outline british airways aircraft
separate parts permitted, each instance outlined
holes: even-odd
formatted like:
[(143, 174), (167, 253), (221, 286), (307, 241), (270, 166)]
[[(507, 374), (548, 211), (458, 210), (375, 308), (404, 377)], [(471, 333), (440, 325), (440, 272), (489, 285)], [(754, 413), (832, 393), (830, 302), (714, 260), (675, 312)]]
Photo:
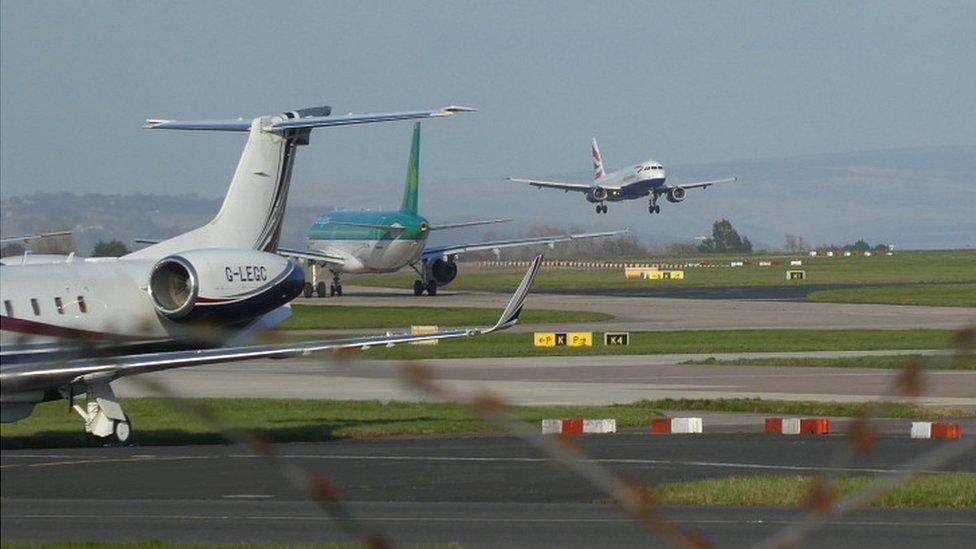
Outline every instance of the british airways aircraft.
[[(284, 357), (318, 351), (471, 336), (508, 328), (515, 324), (542, 257), (535, 261), (497, 323), (493, 327), (445, 330), (426, 335), (394, 334), (272, 345), (242, 345), (256, 334), (285, 320), (290, 314), (289, 301), (301, 293), (305, 282), (302, 267), (276, 253), (297, 146), (308, 144), (312, 128), (447, 116), (469, 110), (455, 107), (426, 111), (330, 116), (330, 107), (318, 107), (247, 120), (185, 122), (149, 120), (146, 127), (156, 129), (240, 131), (249, 136), (221, 209), (209, 224), (119, 258), (80, 258), (73, 255), (5, 257), (0, 263), (2, 312), (0, 324), (0, 421), (13, 423), (30, 415), (38, 402), (65, 399), (84, 421), (86, 433), (124, 443), (131, 435), (131, 425), (110, 385), (120, 377), (168, 369), (248, 359)], [(85, 405), (74, 404), (78, 396), (85, 396)]]
[(592, 141), (592, 152), (594, 179), (592, 183), (573, 183), (525, 179), (508, 178), (509, 181), (528, 184), (540, 188), (548, 188), (585, 193), (587, 202), (596, 203), (596, 213), (608, 213), (606, 202), (614, 202), (639, 199), (649, 195), (649, 214), (660, 213), (660, 207), (657, 203), (659, 196), (666, 195), (668, 202), (677, 203), (683, 201), (686, 196), (686, 190), (696, 188), (704, 189), (715, 184), (735, 182), (735, 177), (724, 179), (677, 185), (666, 184), (666, 174), (662, 164), (653, 160), (648, 160), (632, 167), (622, 169), (609, 173), (605, 172), (603, 160), (595, 137)]

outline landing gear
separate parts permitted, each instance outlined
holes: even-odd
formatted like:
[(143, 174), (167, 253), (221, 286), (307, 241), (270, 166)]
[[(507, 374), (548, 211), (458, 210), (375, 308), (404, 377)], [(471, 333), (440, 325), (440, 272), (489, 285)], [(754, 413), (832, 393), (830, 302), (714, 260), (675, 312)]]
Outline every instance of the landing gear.
[(312, 297), (314, 290), (313, 286), (310, 282), (306, 282), (304, 285), (303, 292), (303, 297), (308, 298)]
[(649, 203), (649, 213), (651, 214), (660, 213), (660, 206), (656, 204), (657, 200), (657, 195), (652, 193)]
[(427, 290), (428, 296), (435, 296), (437, 292), (437, 282), (433, 280), (430, 280), (427, 284)]
[(333, 270), (333, 283), (330, 287), (330, 296), (342, 296), (342, 288), (339, 273)]
[(316, 293), (318, 297), (322, 298), (328, 296), (328, 289), (326, 283), (323, 281), (319, 281), (316, 285)]
[(415, 280), (413, 288), (414, 294), (416, 296), (420, 296), (423, 294), (425, 287), (424, 283), (420, 280)]
[(431, 280), (425, 283), (421, 280), (415, 280), (413, 287), (413, 291), (415, 296), (422, 296), (425, 290), (429, 296), (435, 296), (437, 293), (437, 281)]
[(596, 207), (596, 213), (607, 213), (608, 210), (606, 205), (604, 204), (598, 204)]
[[(71, 408), (80, 415), (85, 422), (85, 431), (92, 436), (112, 443), (121, 444), (127, 443), (130, 439), (132, 432), (131, 422), (128, 416), (123, 412), (109, 383), (105, 381), (86, 384), (85, 407), (73, 403)], [(70, 387), (69, 392), (74, 390)]]

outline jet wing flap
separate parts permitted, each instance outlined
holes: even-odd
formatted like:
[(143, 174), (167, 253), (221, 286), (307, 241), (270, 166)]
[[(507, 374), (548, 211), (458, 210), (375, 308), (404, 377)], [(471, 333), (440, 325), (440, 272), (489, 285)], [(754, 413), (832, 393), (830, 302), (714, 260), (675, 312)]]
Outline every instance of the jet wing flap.
[(706, 181), (702, 182), (686, 184), (674, 185), (670, 185), (665, 189), (678, 188), (687, 189), (700, 188), (704, 189), (712, 185), (716, 184), (729, 183), (737, 181), (737, 177), (728, 178), (719, 180)]
[(423, 259), (434, 259), (442, 257), (458, 255), (463, 253), (487, 250), (499, 250), (505, 248), (521, 247), (535, 245), (547, 245), (551, 246), (557, 243), (575, 240), (616, 236), (627, 233), (628, 230), (606, 232), (549, 236), (507, 240), (492, 241), (477, 243), (433, 247), (425, 249), (422, 255)]
[(548, 181), (528, 179), (506, 178), (506, 180), (518, 183), (523, 183), (540, 188), (547, 188), (558, 189), (566, 191), (587, 192), (593, 187), (589, 184), (572, 183)]
[(318, 251), (310, 250), (298, 250), (279, 248), (275, 251), (280, 255), (293, 258), (327, 263), (336, 265), (340, 265), (344, 263), (344, 258)]
[(532, 284), (541, 266), (543, 255), (535, 258), (496, 323), (491, 327), (449, 329), (427, 334), (414, 334), (404, 333), (280, 344), (233, 347), (187, 351), (180, 351), (72, 360), (57, 364), (30, 364), (7, 367), (0, 371), (0, 381), (4, 393), (14, 393), (98, 380), (110, 381), (121, 377), (178, 368), (245, 360), (302, 356), (317, 352), (393, 345), (418, 341), (449, 339), (487, 334), (514, 326), (517, 322)]

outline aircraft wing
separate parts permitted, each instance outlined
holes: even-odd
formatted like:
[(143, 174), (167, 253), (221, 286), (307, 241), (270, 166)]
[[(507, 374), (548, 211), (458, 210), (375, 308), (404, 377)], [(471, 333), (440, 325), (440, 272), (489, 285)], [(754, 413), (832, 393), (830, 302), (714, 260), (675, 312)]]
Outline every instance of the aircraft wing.
[(438, 230), (458, 228), (502, 223), (512, 221), (512, 218), (501, 218), (488, 220), (466, 222), (446, 224), (430, 225), (429, 230), (433, 231)]
[(56, 364), (29, 364), (6, 367), (0, 370), (0, 381), (4, 394), (46, 389), (90, 381), (109, 381), (127, 376), (177, 368), (244, 360), (303, 356), (316, 352), (358, 348), (364, 350), (374, 346), (389, 346), (417, 341), (448, 339), (481, 335), (510, 328), (516, 324), (531, 286), (540, 268), (543, 256), (536, 257), (496, 323), (489, 327), (442, 330), (431, 334), (416, 335), (407, 333), (348, 338), (335, 340), (301, 342), (282, 344), (233, 347), (187, 351), (180, 351), (72, 360)]
[[(458, 106), (450, 106), (431, 110), (359, 114), (352, 114), (333, 116), (311, 116), (278, 120), (271, 126), (270, 130), (285, 131), (283, 130), (336, 126), (403, 120), (450, 116), (456, 113), (477, 111), (476, 109)], [(252, 121), (248, 119), (182, 121), (158, 119), (147, 119), (144, 128), (154, 129), (201, 130), (222, 131), (249, 131)]]
[(277, 248), (276, 253), (288, 257), (313, 261), (336, 265), (342, 265), (345, 259), (340, 256), (333, 255), (318, 251), (312, 250), (298, 250), (282, 248)]
[(59, 231), (12, 237), (4, 237), (0, 238), (0, 243), (15, 242), (22, 242), (26, 243), (35, 240), (60, 236), (72, 235), (74, 231), (72, 230), (62, 230), (64, 231)]
[(499, 250), (503, 248), (519, 247), (535, 245), (547, 245), (551, 247), (556, 243), (583, 239), (609, 237), (624, 234), (629, 230), (620, 230), (618, 231), (564, 235), (493, 241), (449, 246), (430, 247), (425, 249), (422, 256), (425, 260), (457, 255), (468, 252), (487, 250)]
[(728, 183), (737, 181), (737, 177), (734, 177), (725, 179), (708, 181), (687, 184), (673, 185), (669, 185), (663, 188), (664, 191), (675, 188), (687, 189), (700, 188), (704, 189), (712, 185), (717, 184)]
[(540, 188), (547, 188), (558, 189), (566, 191), (587, 192), (593, 187), (589, 184), (574, 183), (558, 182), (538, 180), (526, 179), (506, 178), (506, 180), (518, 183), (523, 183)]

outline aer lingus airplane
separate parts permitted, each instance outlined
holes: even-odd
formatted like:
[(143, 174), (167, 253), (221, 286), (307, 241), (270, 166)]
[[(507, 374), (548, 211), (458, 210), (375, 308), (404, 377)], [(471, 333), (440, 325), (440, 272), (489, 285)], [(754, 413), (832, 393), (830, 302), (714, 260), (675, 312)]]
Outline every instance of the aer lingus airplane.
[[(449, 108), (428, 111), (332, 116), (327, 106), (246, 120), (186, 122), (150, 120), (147, 128), (248, 132), (248, 139), (220, 211), (212, 221), (199, 228), (119, 258), (44, 257), (41, 261), (21, 256), (4, 258), (0, 265), (2, 312), (0, 316), (0, 409), (3, 423), (28, 417), (39, 402), (65, 398), (84, 420), (86, 433), (123, 442), (130, 437), (131, 425), (109, 383), (120, 377), (166, 369), (248, 359), (284, 357), (316, 351), (469, 336), (504, 329), (515, 323), (541, 261), (537, 258), (497, 323), (490, 328), (454, 329), (423, 335), (398, 334), (274, 345), (241, 346), (241, 342), (289, 317), (288, 302), (302, 292), (304, 277), (300, 266), (276, 253), (297, 145), (306, 145), (312, 128), (446, 116), (467, 109)], [(85, 406), (74, 405), (75, 396), (85, 395)]]
[(657, 203), (659, 196), (666, 195), (668, 202), (677, 203), (685, 199), (687, 189), (699, 188), (704, 189), (715, 184), (735, 182), (735, 177), (724, 179), (676, 185), (667, 185), (665, 170), (661, 163), (653, 160), (648, 160), (632, 167), (625, 168), (609, 173), (605, 173), (603, 160), (595, 137), (592, 141), (592, 155), (594, 174), (594, 181), (590, 183), (573, 183), (525, 179), (508, 178), (509, 181), (528, 184), (540, 188), (558, 189), (567, 192), (573, 191), (584, 193), (587, 201), (596, 204), (596, 213), (607, 213), (606, 202), (614, 202), (638, 199), (649, 195), (649, 214), (660, 213), (660, 207)]
[[(456, 276), (458, 271), (456, 260), (461, 253), (477, 251), (536, 245), (548, 245), (573, 240), (606, 237), (622, 234), (626, 231), (563, 235), (482, 242), (445, 246), (426, 246), (427, 238), (432, 231), (505, 222), (509, 219), (496, 219), (448, 224), (434, 224), (418, 213), (420, 142), (420, 123), (415, 123), (405, 186), (401, 207), (397, 210), (383, 211), (337, 211), (319, 217), (308, 231), (307, 250), (278, 249), (284, 255), (303, 260), (312, 268), (312, 280), (305, 283), (304, 297), (334, 295), (342, 295), (340, 274), (379, 273), (394, 272), (406, 266), (412, 267), (420, 278), (414, 282), (414, 294), (418, 296), (426, 291), (429, 296), (436, 295), (438, 287), (450, 283)], [(327, 289), (325, 280), (316, 280), (319, 266), (332, 272), (332, 283)]]

